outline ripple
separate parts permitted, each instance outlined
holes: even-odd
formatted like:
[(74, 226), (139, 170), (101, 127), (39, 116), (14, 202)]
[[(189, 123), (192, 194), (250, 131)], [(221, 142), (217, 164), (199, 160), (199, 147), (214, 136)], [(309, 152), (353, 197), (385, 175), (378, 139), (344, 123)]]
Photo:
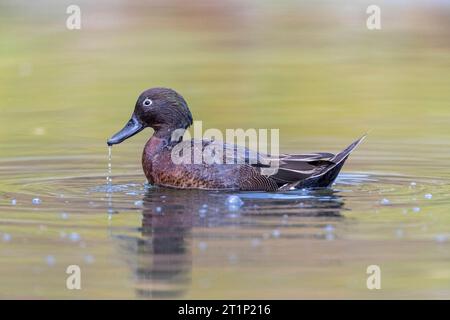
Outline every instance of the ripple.
[[(59, 159), (35, 160), (28, 160), (11, 168), (7, 175), (14, 175), (14, 168), (21, 169), (25, 163), (27, 167), (43, 166), (42, 172), (52, 174), (53, 170), (48, 164), (57, 163), (59, 173), (64, 176), (50, 178), (28, 177), (21, 181), (15, 181), (11, 184), (15, 192), (4, 192), (2, 198), (7, 201), (0, 200), (0, 206), (9, 210), (21, 210), (25, 208), (35, 210), (53, 210), (59, 212), (70, 212), (75, 210), (83, 212), (102, 211), (118, 213), (125, 211), (141, 211), (151, 207), (153, 213), (164, 214), (175, 208), (185, 208), (197, 201), (194, 210), (205, 223), (216, 223), (219, 219), (216, 215), (238, 213), (239, 221), (246, 215), (274, 216), (278, 215), (329, 216), (340, 216), (350, 206), (352, 210), (373, 208), (402, 207), (407, 211), (417, 213), (424, 208), (449, 204), (448, 180), (442, 178), (410, 176), (372, 172), (345, 172), (340, 175), (331, 189), (320, 189), (296, 190), (284, 192), (219, 192), (201, 191), (197, 193), (191, 190), (173, 190), (154, 187), (144, 184), (145, 178), (142, 173), (130, 174), (118, 174), (113, 177), (113, 185), (105, 184), (105, 174), (72, 176), (73, 163), (65, 167), (64, 162)], [(243, 202), (238, 205), (230, 204), (228, 199), (238, 199)], [(81, 158), (78, 160), (84, 163), (86, 159)]]

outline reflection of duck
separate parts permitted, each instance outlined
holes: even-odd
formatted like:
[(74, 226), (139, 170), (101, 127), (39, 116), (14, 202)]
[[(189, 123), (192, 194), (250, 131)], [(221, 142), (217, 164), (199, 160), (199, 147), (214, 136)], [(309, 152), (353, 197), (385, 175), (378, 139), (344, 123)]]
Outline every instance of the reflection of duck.
[[(189, 242), (193, 213), (185, 205), (184, 201), (165, 192), (161, 193), (157, 188), (146, 193), (143, 200), (144, 204), (141, 231), (143, 239), (138, 239), (136, 251), (137, 257), (134, 269), (136, 280), (136, 290), (137, 296), (147, 298), (175, 298), (182, 295), (189, 285), (192, 261)], [(166, 196), (171, 200), (166, 203)]]
[[(185, 295), (190, 286), (192, 267), (192, 238), (191, 232), (193, 227), (203, 227), (207, 233), (214, 234), (223, 227), (228, 227), (232, 224), (256, 227), (260, 232), (261, 239), (275, 227), (282, 228), (283, 226), (274, 226), (268, 217), (278, 217), (282, 220), (287, 214), (290, 218), (297, 217), (320, 217), (339, 218), (344, 205), (342, 199), (337, 192), (331, 189), (322, 189), (302, 192), (276, 193), (246, 192), (238, 195), (245, 203), (237, 209), (235, 202), (229, 200), (235, 198), (236, 194), (196, 190), (175, 190), (163, 188), (149, 188), (143, 199), (142, 219), (139, 238), (116, 234), (134, 278), (137, 296), (143, 298), (179, 298)], [(312, 234), (308, 231), (304, 233), (290, 234), (298, 238), (329, 238), (329, 234)], [(308, 219), (295, 226), (307, 229), (318, 224), (322, 220)], [(240, 218), (236, 219), (236, 212)], [(243, 220), (248, 221), (242, 224)], [(245, 244), (242, 249), (246, 249)]]
[[(243, 147), (212, 140), (192, 141), (182, 141), (182, 134), (192, 123), (192, 115), (184, 98), (172, 89), (162, 88), (154, 88), (145, 91), (138, 97), (133, 115), (124, 128), (108, 140), (108, 145), (118, 144), (148, 127), (152, 127), (155, 131), (145, 147), (143, 155), (143, 169), (149, 182), (157, 185), (180, 188), (276, 191), (294, 188), (327, 187), (333, 183), (352, 150), (361, 142), (363, 138), (356, 141), (337, 155), (326, 153), (300, 154), (282, 155), (278, 158), (251, 151)], [(183, 158), (190, 161), (178, 163), (171, 158), (175, 150), (178, 154), (183, 153)], [(275, 173), (267, 168), (277, 168)], [(205, 154), (211, 155), (208, 159), (203, 158)], [(201, 160), (197, 159), (200, 154)]]

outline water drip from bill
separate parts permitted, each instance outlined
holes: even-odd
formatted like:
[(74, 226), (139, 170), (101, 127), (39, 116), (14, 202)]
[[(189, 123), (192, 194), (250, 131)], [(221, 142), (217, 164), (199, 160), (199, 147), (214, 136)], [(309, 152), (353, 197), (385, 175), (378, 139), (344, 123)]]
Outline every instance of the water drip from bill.
[(111, 216), (113, 212), (112, 203), (112, 146), (108, 146), (108, 169), (107, 176), (106, 180), (107, 180), (106, 195), (108, 206), (107, 204), (108, 210), (108, 218), (111, 219)]

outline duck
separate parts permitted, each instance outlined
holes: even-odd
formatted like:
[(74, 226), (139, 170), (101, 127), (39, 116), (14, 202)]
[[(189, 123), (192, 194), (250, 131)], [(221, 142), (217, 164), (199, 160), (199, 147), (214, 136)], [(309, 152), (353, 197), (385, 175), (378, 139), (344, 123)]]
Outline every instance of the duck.
[[(167, 188), (189, 189), (274, 192), (298, 189), (321, 188), (328, 188), (333, 184), (350, 153), (362, 142), (366, 135), (356, 140), (342, 151), (336, 154), (321, 152), (301, 154), (286, 154), (272, 155), (251, 150), (245, 147), (212, 139), (183, 139), (184, 133), (193, 123), (193, 117), (186, 101), (178, 92), (169, 88), (158, 87), (146, 90), (140, 94), (136, 102), (131, 118), (122, 129), (107, 140), (107, 145), (111, 147), (128, 139), (149, 127), (153, 129), (153, 134), (145, 145), (142, 156), (142, 168), (149, 184)], [(224, 161), (213, 161), (206, 159), (201, 159), (197, 161), (174, 161), (174, 154), (183, 154), (183, 159), (193, 159), (195, 151), (203, 153), (211, 148), (222, 152), (213, 152), (216, 159)]]

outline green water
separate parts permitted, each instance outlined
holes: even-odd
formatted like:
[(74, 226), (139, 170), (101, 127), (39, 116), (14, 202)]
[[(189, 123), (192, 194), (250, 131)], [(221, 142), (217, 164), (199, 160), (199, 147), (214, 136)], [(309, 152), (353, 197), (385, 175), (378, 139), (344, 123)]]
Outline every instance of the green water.
[[(171, 1), (160, 4), (134, 2), (81, 2), (83, 29), (69, 32), (65, 26), (66, 1), (21, 2), (1, 1), (0, 14), (0, 298), (450, 298), (450, 170), (450, 72), (450, 11), (448, 5), (416, 2), (408, 6), (382, 2), (383, 26), (378, 32), (365, 29), (366, 1), (346, 2), (341, 7), (329, 1), (313, 2), (192, 2)], [(363, 133), (370, 132), (365, 142), (353, 153), (332, 190), (277, 194), (239, 193), (245, 204), (236, 211), (225, 204), (229, 193), (177, 191), (146, 186), (140, 163), (143, 145), (151, 134), (151, 128), (112, 149), (112, 189), (107, 189), (108, 159), (106, 140), (127, 122), (140, 91), (153, 86), (173, 87), (185, 97), (196, 120), (203, 120), (203, 128), (279, 128), (281, 152), (339, 151)], [(82, 269), (82, 290), (66, 289), (66, 267), (75, 263)], [(366, 289), (366, 267), (379, 264), (382, 274), (382, 290)]]

